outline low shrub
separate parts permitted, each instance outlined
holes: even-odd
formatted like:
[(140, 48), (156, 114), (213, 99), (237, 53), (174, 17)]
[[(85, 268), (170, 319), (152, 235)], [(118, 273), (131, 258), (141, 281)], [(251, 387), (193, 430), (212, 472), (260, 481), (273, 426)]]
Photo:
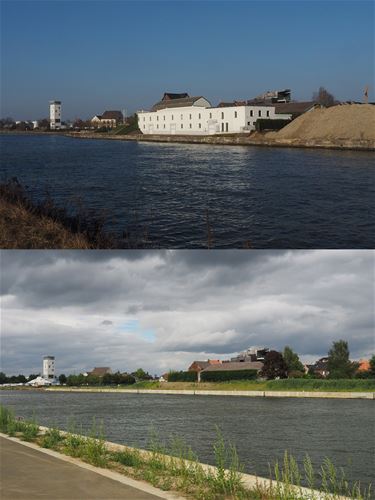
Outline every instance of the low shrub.
[(22, 439), (26, 441), (31, 441), (35, 440), (39, 433), (39, 427), (33, 418), (33, 420), (32, 421), (28, 421), (22, 422), (21, 426), (22, 428)]
[(177, 372), (170, 372), (168, 375), (168, 382), (196, 382), (197, 380), (197, 373), (193, 371), (181, 371)]
[(51, 428), (46, 431), (41, 440), (41, 446), (45, 448), (52, 449), (56, 449), (61, 442), (62, 442), (64, 438), (58, 429), (54, 428)]
[(226, 370), (220, 371), (202, 371), (200, 375), (201, 382), (215, 382), (237, 380), (255, 380), (257, 376), (258, 371), (249, 369), (247, 370), (232, 370), (234, 371), (229, 370), (225, 371)]
[(13, 423), (15, 420), (14, 414), (12, 410), (1, 405), (0, 406), (0, 431), (4, 433), (8, 433), (9, 425), (13, 425)]
[(266, 130), (280, 130), (291, 122), (290, 120), (278, 119), (257, 119), (255, 126), (256, 130), (259, 132)]
[(138, 450), (121, 450), (123, 451), (113, 453), (111, 456), (112, 460), (113, 460), (122, 464), (123, 465), (130, 467), (139, 467), (142, 463), (142, 459)]
[(353, 390), (360, 391), (375, 391), (375, 379), (310, 379), (288, 379), (267, 381), (267, 389), (274, 390), (302, 390), (307, 391), (311, 390), (332, 391), (349, 391)]

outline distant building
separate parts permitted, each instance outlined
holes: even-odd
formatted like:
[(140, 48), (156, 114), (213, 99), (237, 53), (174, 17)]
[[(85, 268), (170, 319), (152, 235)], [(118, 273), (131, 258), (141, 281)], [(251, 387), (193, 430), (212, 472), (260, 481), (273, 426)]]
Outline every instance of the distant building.
[(124, 121), (124, 117), (121, 111), (113, 110), (115, 111), (106, 111), (101, 115), (96, 115), (91, 119), (91, 123), (95, 126), (104, 126), (110, 128), (114, 128), (123, 123)]
[(220, 360), (208, 360), (206, 361), (195, 361), (189, 366), (188, 371), (194, 371), (198, 373), (199, 372), (212, 365), (219, 365), (223, 362)]
[(55, 357), (53, 356), (44, 356), (43, 360), (42, 377), (47, 380), (54, 381), (55, 379)]
[(359, 364), (357, 371), (360, 372), (365, 372), (369, 371), (371, 367), (370, 364), (369, 360), (362, 359), (358, 361), (358, 366)]
[(269, 351), (269, 348), (263, 348), (251, 347), (244, 351), (240, 352), (236, 357), (231, 358), (231, 362), (247, 362), (264, 361), (266, 355)]
[(329, 357), (323, 357), (318, 360), (312, 365), (307, 365), (309, 373), (316, 375), (320, 377), (325, 378), (329, 375), (328, 364)]
[(38, 387), (49, 386), (53, 384), (53, 381), (52, 381), (40, 376), (39, 376), (34, 379), (25, 383), (25, 385), (29, 385), (34, 387)]
[(109, 367), (96, 367), (90, 372), (88, 372), (88, 375), (102, 377), (107, 374), (111, 374), (112, 372), (111, 368)]
[(52, 130), (61, 129), (61, 101), (54, 100), (49, 102), (50, 108), (50, 127)]
[(285, 102), (284, 103), (291, 101), (291, 89), (284, 89), (286, 90), (282, 90), (268, 91), (260, 95), (253, 99), (254, 102), (275, 103)]

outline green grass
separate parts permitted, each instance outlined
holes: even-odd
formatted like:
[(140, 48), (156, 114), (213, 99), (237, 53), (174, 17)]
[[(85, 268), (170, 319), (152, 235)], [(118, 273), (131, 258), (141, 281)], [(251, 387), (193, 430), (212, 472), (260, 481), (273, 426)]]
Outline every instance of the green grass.
[(41, 441), (41, 446), (45, 448), (51, 449), (55, 449), (56, 450), (61, 442), (64, 438), (63, 436), (57, 428), (51, 428), (46, 431), (46, 433), (42, 436)]
[[(375, 379), (299, 379), (294, 379), (272, 380), (264, 381), (258, 380), (252, 381), (242, 380), (222, 382), (173, 382), (141, 381), (132, 385), (120, 386), (83, 386), (82, 389), (93, 391), (104, 390), (109, 389), (114, 390), (119, 389), (136, 390), (140, 389), (151, 390), (193, 390), (197, 391), (202, 390), (229, 391), (318, 391), (327, 392), (375, 392)], [(62, 390), (58, 387), (55, 387), (56, 390)], [(64, 387), (63, 390), (70, 389)]]
[(137, 124), (132, 124), (128, 125), (121, 125), (110, 131), (109, 134), (114, 135), (126, 135), (132, 132), (137, 131), (140, 133), (141, 133), (139, 129)]
[(237, 380), (239, 381), (193, 383), (185, 382), (167, 383), (163, 383), (152, 381), (147, 381), (139, 382), (130, 387), (133, 389), (159, 389), (216, 390), (230, 391), (228, 390), (281, 391), (331, 391), (343, 392), (348, 391), (352, 392), (359, 391), (375, 391), (375, 379), (338, 379), (334, 380), (324, 379), (285, 379), (281, 380), (257, 381)]
[(147, 452), (133, 448), (124, 448), (119, 451), (109, 451), (104, 440), (103, 427), (94, 420), (89, 435), (78, 434), (74, 423), (69, 423), (69, 432), (65, 433), (55, 428), (48, 429), (44, 435), (39, 435), (39, 428), (35, 421), (21, 421), (15, 418), (13, 412), (0, 404), (0, 431), (12, 435), (18, 435), (47, 448), (79, 458), (96, 466), (112, 469), (131, 477), (147, 481), (158, 488), (180, 492), (198, 500), (301, 500), (307, 498), (302, 485), (314, 490), (308, 496), (309, 500), (319, 500), (318, 492), (327, 494), (326, 498), (330, 500), (338, 499), (341, 494), (356, 500), (369, 500), (371, 496), (371, 488), (366, 490), (358, 483), (350, 484), (342, 469), (337, 470), (327, 457), (319, 468), (315, 468), (307, 454), (302, 465), (298, 465), (293, 456), (286, 452), (281, 463), (276, 462), (270, 468), (270, 477), (274, 481), (258, 482), (257, 486), (247, 487), (242, 478), (243, 467), (240, 462), (235, 446), (224, 439), (219, 428), (216, 428), (217, 437), (213, 445), (216, 468), (207, 468), (199, 462), (198, 457), (186, 443), (179, 436), (171, 436), (167, 442), (161, 441), (155, 429), (150, 430), (147, 448), (151, 451)]

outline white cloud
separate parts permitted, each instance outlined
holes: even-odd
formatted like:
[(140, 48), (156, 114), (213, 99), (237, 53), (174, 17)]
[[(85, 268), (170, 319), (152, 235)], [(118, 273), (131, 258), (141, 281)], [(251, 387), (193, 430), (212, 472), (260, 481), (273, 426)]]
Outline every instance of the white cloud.
[(287, 344), (296, 349), (304, 359), (308, 360), (325, 354), (333, 341), (341, 338), (348, 339), (353, 358), (369, 356), (374, 350), (374, 251), (191, 251), (77, 252), (6, 252), (1, 252), (2, 306), (1, 326), (2, 334), (2, 369), (9, 373), (39, 371), (43, 354), (55, 354), (59, 371), (84, 371), (96, 365), (110, 366), (114, 369), (131, 370), (141, 366), (153, 373), (160, 373), (168, 369), (186, 369), (192, 360), (228, 356), (251, 345), (266, 345), (280, 350)]

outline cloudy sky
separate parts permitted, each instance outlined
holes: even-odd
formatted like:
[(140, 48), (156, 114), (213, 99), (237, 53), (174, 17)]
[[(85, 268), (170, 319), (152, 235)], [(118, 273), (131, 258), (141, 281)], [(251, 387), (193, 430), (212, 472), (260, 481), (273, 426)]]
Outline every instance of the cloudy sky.
[(40, 372), (42, 355), (55, 355), (58, 373), (77, 373), (99, 366), (109, 366), (114, 370), (131, 371), (141, 366), (154, 375), (172, 369), (186, 369), (194, 359), (225, 358), (250, 346), (267, 346), (278, 350), (289, 344), (296, 350), (304, 361), (311, 361), (326, 354), (333, 340), (348, 339), (352, 359), (370, 356), (374, 351), (374, 251), (245, 251), (137, 251), (1, 251), (1, 344), (2, 370), (8, 374)]

